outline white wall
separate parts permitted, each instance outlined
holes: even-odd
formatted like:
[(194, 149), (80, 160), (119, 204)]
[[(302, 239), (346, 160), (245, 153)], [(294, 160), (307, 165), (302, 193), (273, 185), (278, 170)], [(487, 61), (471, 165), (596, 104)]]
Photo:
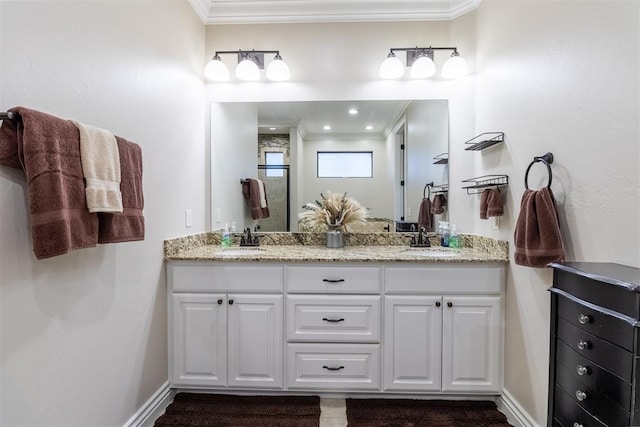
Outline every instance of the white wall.
[[(507, 173), (511, 180), (506, 195), (507, 206), (500, 230), (494, 232), (489, 221), (478, 220), (478, 197), (466, 197), (475, 232), (514, 242), (512, 236), (524, 187), (524, 173), (532, 158), (550, 151), (554, 154), (552, 189), (558, 201), (568, 260), (613, 262), (640, 267), (640, 66), (640, 3), (634, 0), (610, 2), (590, 1), (567, 1), (561, 2), (484, 0), (477, 13), (476, 131), (499, 130), (506, 133), (506, 145), (473, 155), (475, 173)], [(506, 299), (506, 344), (505, 387), (541, 426), (546, 421), (549, 336), (549, 292), (553, 273), (548, 269), (533, 269), (511, 264)], [(529, 179), (530, 188), (546, 185), (546, 168), (536, 164)], [(453, 215), (467, 215), (457, 209)]]
[(224, 125), (211, 127), (211, 177), (211, 195), (212, 229), (219, 229), (236, 222), (238, 231), (248, 227), (253, 227), (255, 221), (251, 220), (251, 212), (242, 194), (241, 179), (250, 178), (257, 178), (258, 150), (258, 117), (257, 106), (249, 103), (211, 103), (211, 123), (219, 123)]
[[(362, 140), (307, 140), (303, 142), (303, 162), (302, 167), (304, 175), (304, 191), (302, 197), (302, 204), (311, 203), (320, 199), (320, 193), (324, 194), (328, 191), (335, 193), (346, 193), (355, 199), (362, 205), (369, 209), (369, 216), (377, 218), (392, 218), (393, 212), (391, 185), (388, 178), (386, 155), (387, 145), (386, 140), (360, 139)], [(317, 151), (373, 151), (373, 178), (317, 178)], [(296, 215), (303, 210), (299, 206)]]
[[(206, 120), (202, 78), (204, 43), (204, 27), (186, 1), (83, 2), (11, 1), (0, 3), (0, 110), (22, 105), (107, 128), (141, 145), (143, 151), (146, 240), (139, 242), (105, 245), (39, 261), (32, 254), (24, 176), (21, 172), (0, 166), (0, 424), (4, 426), (97, 426), (123, 425), (167, 380), (165, 275), (162, 256), (163, 239), (204, 230), (205, 170), (204, 124)], [(193, 228), (184, 228), (184, 209), (193, 209)]]

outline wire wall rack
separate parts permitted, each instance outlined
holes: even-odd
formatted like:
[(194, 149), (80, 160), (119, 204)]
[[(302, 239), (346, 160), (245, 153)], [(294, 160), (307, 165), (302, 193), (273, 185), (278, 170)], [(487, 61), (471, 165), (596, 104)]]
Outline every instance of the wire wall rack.
[(481, 193), (485, 189), (491, 187), (501, 187), (508, 186), (509, 182), (509, 179), (507, 175), (486, 175), (467, 179), (461, 182), (469, 184), (461, 188), (466, 189), (468, 195)]
[(448, 152), (437, 155), (433, 158), (434, 160), (434, 164), (448, 164)]
[(470, 151), (480, 151), (500, 143), (504, 142), (504, 132), (485, 132), (465, 142), (464, 144), (469, 146), (464, 149)]

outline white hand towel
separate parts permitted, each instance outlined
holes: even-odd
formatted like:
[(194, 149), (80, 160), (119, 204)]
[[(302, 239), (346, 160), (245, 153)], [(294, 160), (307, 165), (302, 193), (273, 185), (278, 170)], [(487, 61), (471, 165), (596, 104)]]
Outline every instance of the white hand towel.
[(120, 188), (121, 174), (119, 153), (116, 138), (112, 133), (106, 130), (71, 120), (79, 128), (80, 138), (80, 151), (83, 173), (85, 180), (85, 194), (88, 208), (90, 212), (123, 212), (122, 198)]
[(257, 180), (259, 184), (260, 200), (260, 207), (262, 208), (267, 208), (266, 193), (264, 184), (262, 180)]

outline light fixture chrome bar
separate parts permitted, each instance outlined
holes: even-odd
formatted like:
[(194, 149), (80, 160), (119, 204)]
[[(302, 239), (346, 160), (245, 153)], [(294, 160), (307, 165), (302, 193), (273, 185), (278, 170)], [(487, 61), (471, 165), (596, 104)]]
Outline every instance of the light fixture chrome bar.
[(214, 55), (214, 59), (217, 56), (227, 54), (233, 54), (237, 55), (237, 61), (239, 62), (248, 57), (252, 60), (257, 64), (259, 69), (264, 69), (265, 65), (264, 56), (266, 54), (273, 54), (275, 57), (280, 55), (278, 50), (236, 50), (234, 51), (216, 51)]

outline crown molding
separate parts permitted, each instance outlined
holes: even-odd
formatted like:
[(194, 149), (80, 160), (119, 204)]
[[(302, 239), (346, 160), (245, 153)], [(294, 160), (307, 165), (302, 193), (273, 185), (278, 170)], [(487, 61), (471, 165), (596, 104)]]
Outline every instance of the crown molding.
[(450, 20), (474, 10), (479, 6), (481, 0), (189, 0), (189, 2), (204, 24), (241, 24), (355, 22), (416, 21)]

